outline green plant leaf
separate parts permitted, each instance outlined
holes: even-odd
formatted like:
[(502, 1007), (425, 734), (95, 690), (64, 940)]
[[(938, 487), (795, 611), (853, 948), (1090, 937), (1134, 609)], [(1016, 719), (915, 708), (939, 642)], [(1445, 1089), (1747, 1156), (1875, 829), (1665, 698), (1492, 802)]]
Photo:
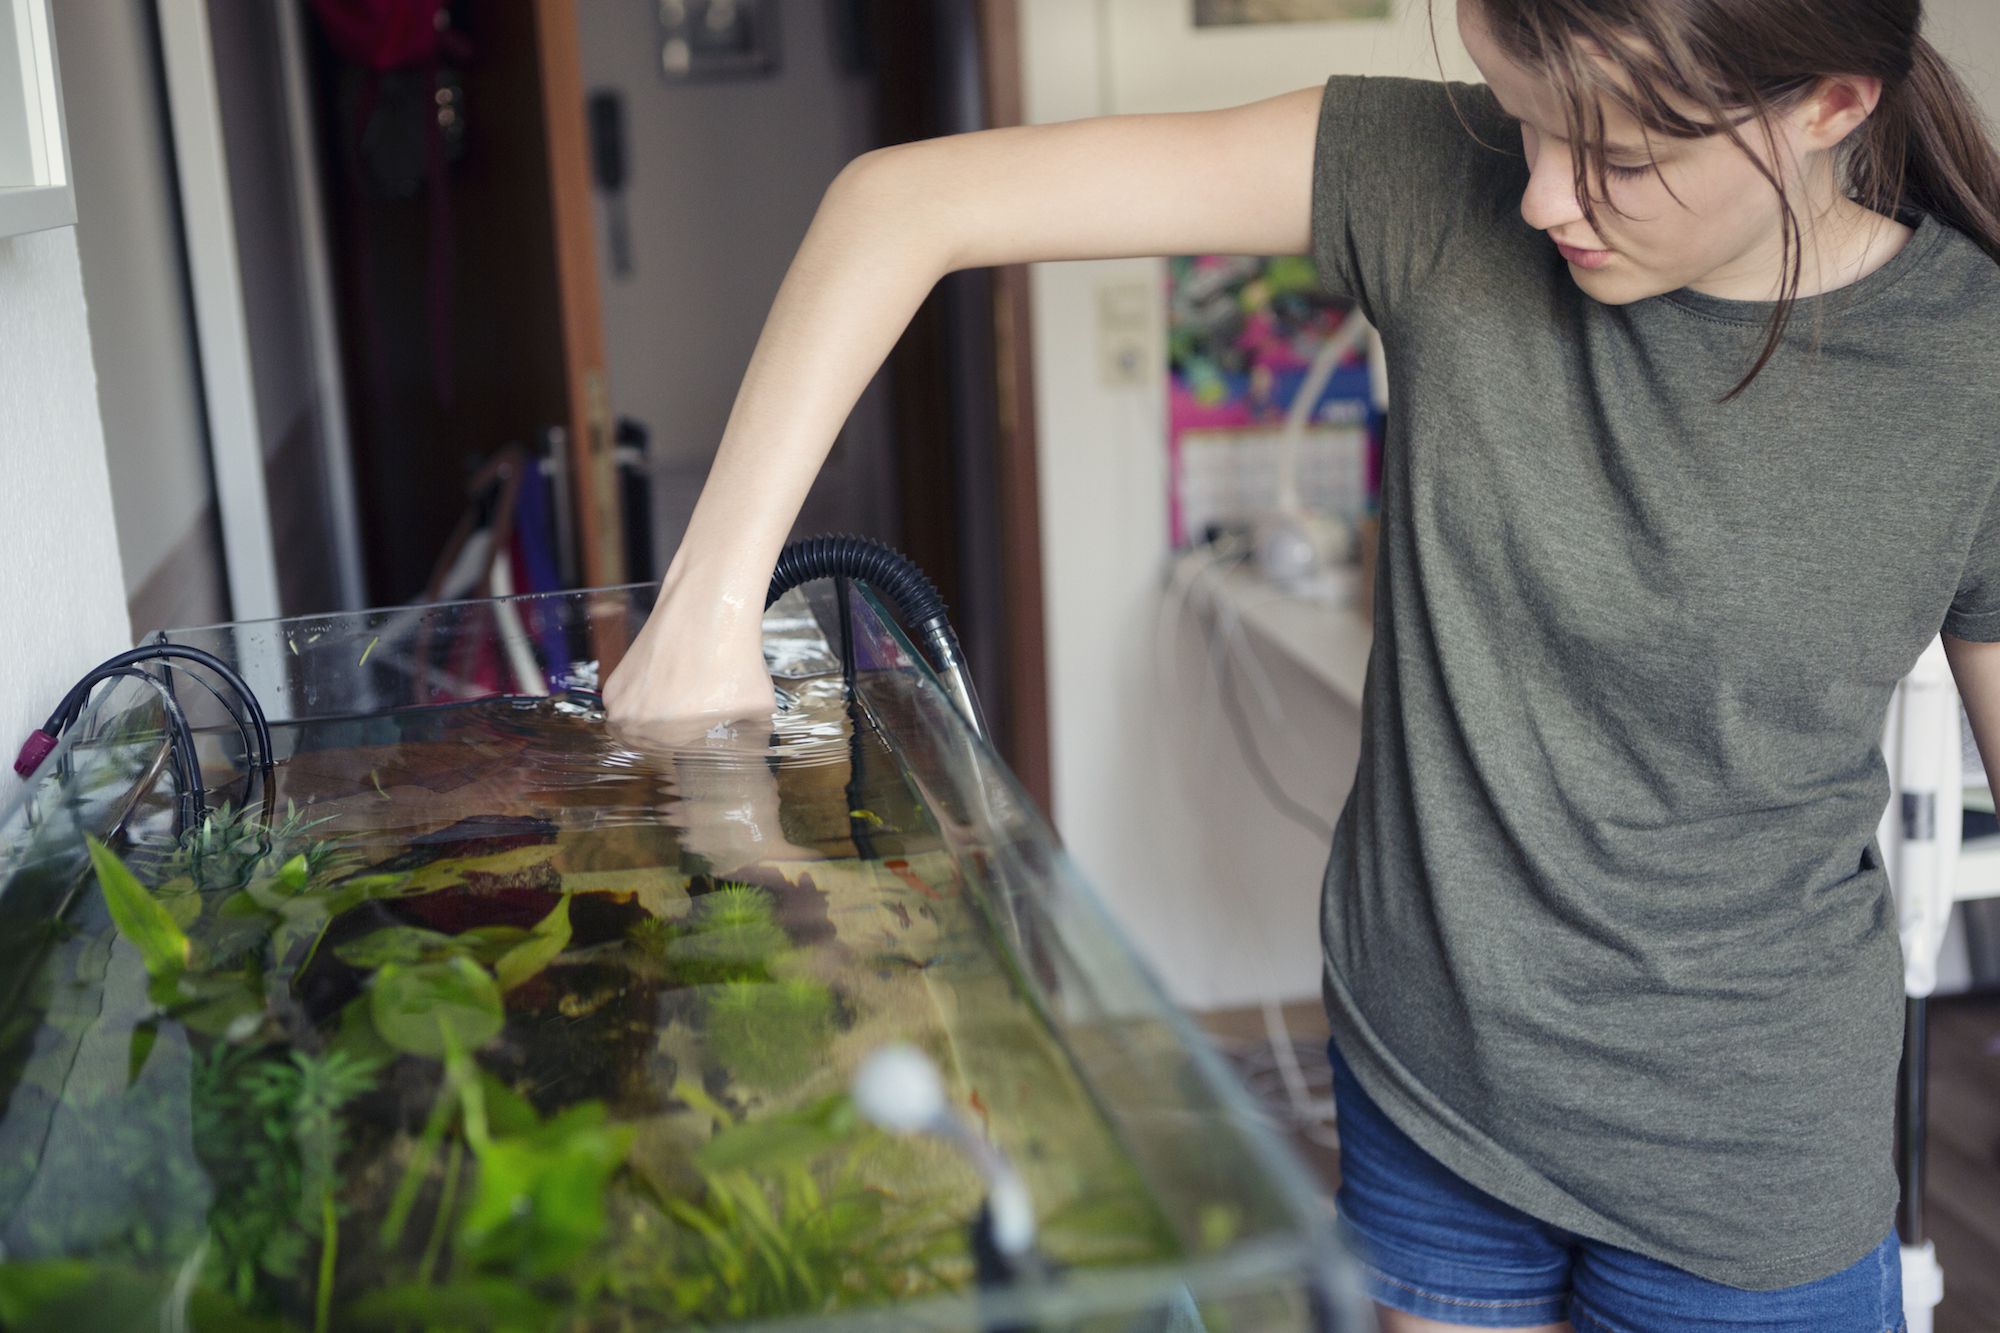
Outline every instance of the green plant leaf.
[(480, 1152), (478, 1189), (460, 1224), (460, 1245), (484, 1262), (510, 1263), (533, 1276), (558, 1272), (587, 1250), (605, 1230), (605, 1187), (629, 1149), (635, 1132), (629, 1126), (609, 1126), (601, 1102), (582, 1102), (526, 1134), (491, 1139)]
[(370, 1013), (378, 1032), (388, 1045), (406, 1053), (442, 1059), (447, 1049), (446, 1028), (465, 1051), (475, 1050), (500, 1032), (504, 1019), (500, 992), (491, 975), (467, 958), (455, 956), (440, 962), (411, 964), (387, 963), (376, 972), (371, 988)]
[(720, 1130), (695, 1154), (696, 1165), (706, 1173), (756, 1168), (770, 1170), (782, 1165), (803, 1161), (830, 1150), (852, 1144), (861, 1123), (849, 1097), (842, 1092), (795, 1110), (778, 1112)]
[(10, 1327), (19, 1327), (38, 1310), (88, 1288), (98, 1273), (97, 1265), (79, 1259), (44, 1259), (30, 1262), (12, 1262), (0, 1266), (0, 1318)]
[(503, 1136), (533, 1132), (539, 1124), (539, 1117), (532, 1104), (521, 1094), (489, 1072), (481, 1070), (478, 1078), (491, 1132)]
[(134, 1025), (128, 1049), (128, 1070), (127, 1087), (136, 1084), (156, 1043), (158, 1032), (158, 1023), (156, 1019), (145, 1019)]
[(339, 959), (357, 968), (376, 969), (390, 963), (411, 963), (447, 956), (454, 952), (453, 937), (438, 931), (407, 925), (393, 925), (381, 928), (335, 947), (334, 952)]
[(363, 1327), (475, 1328), (497, 1330), (546, 1329), (559, 1317), (561, 1311), (509, 1279), (496, 1277), (466, 1277), (441, 1286), (407, 1283), (370, 1292), (342, 1310), (342, 1322), (353, 1321)]
[(559, 899), (556, 906), (533, 929), (527, 939), (507, 951), (498, 961), (495, 970), (502, 991), (510, 990), (536, 975), (570, 943), (572, 931), (569, 915), (569, 900), (566, 896)]
[(307, 856), (300, 852), (284, 862), (275, 876), (275, 885), (288, 896), (294, 896), (306, 889), (311, 875)]
[(519, 926), (486, 925), (469, 928), (452, 937), (456, 945), (484, 966), (491, 967), (499, 958), (516, 945), (529, 938), (529, 931)]
[(122, 861), (95, 837), (86, 835), (89, 852), (112, 919), (120, 934), (138, 950), (149, 973), (157, 978), (175, 978), (187, 968), (191, 953), (189, 939), (163, 906), (145, 889)]
[(694, 1080), (680, 1077), (673, 1085), (670, 1095), (711, 1118), (717, 1130), (734, 1123), (730, 1114)]
[(206, 1035), (239, 1039), (243, 1029), (262, 1019), (266, 1009), (260, 980), (251, 972), (192, 974), (167, 980), (156, 980), (148, 990), (155, 1003), (172, 1011), (174, 1018), (190, 1029)]
[(161, 883), (153, 891), (153, 895), (175, 923), (185, 931), (194, 925), (201, 915), (203, 903), (199, 891), (190, 877), (183, 875)]
[[(170, 1290), (166, 1278), (116, 1265), (71, 1259), (0, 1262), (0, 1325), (14, 1333), (84, 1333), (95, 1330), (157, 1327)], [(197, 1286), (184, 1306), (190, 1326), (211, 1333), (280, 1333), (278, 1324), (270, 1319), (248, 1315), (219, 1293)]]

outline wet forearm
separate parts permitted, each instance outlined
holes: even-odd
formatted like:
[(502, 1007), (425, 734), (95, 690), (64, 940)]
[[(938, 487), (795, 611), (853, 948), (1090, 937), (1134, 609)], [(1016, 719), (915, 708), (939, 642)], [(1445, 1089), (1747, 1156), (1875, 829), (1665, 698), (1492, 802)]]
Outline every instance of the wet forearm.
[[(947, 220), (926, 205), (918, 175), (893, 150), (857, 158), (829, 187), (778, 291), (735, 398), (715, 459), (666, 581), (711, 595), (760, 595), (787, 535), (841, 425), (930, 290), (947, 270), (951, 248)], [(750, 608), (761, 614), (761, 595)]]

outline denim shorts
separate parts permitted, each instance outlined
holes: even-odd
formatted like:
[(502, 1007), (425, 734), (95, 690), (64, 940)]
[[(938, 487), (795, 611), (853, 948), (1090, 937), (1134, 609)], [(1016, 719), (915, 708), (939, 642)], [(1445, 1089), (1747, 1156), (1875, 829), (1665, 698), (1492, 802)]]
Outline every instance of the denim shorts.
[(1759, 1333), (1903, 1333), (1899, 1235), (1893, 1226), (1876, 1250), (1845, 1270), (1805, 1284), (1774, 1290), (1741, 1290), (1543, 1222), (1465, 1182), (1397, 1129), (1364, 1092), (1336, 1048), (1330, 1043), (1341, 1177), (1334, 1203), (1341, 1232), (1360, 1260), (1369, 1295), (1385, 1306), (1442, 1322), (1488, 1328), (1524, 1328), (1569, 1319), (1576, 1333), (1704, 1333), (1741, 1330)]

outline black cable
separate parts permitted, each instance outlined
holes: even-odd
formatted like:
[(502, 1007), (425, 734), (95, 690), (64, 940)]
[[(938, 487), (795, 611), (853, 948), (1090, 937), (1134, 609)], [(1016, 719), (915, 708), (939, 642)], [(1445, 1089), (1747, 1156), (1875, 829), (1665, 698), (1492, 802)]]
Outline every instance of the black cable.
[(241, 675), (225, 661), (206, 651), (179, 644), (159, 643), (130, 651), (135, 654), (143, 654), (145, 660), (160, 658), (184, 658), (210, 670), (230, 685), (249, 713), (257, 736), (260, 768), (267, 783), (272, 778), (275, 762), (274, 750), (267, 717), (254, 693)]
[[(257, 753), (247, 718), (215, 684), (199, 674), (187, 673), (189, 678), (206, 689), (234, 724), (242, 743), (245, 768), (245, 783), (244, 794), (247, 802), (250, 768), (256, 762)], [(167, 687), (171, 693), (172, 685), (170, 679)]]
[(193, 732), (177, 701), (161, 679), (136, 666), (124, 666), (106, 673), (99, 681), (123, 677), (137, 678), (150, 686), (160, 695), (168, 738), (168, 756), (178, 788), (176, 819), (178, 825), (199, 824), (206, 813), (203, 782), (195, 758)]
[[(251, 732), (256, 739), (254, 758), (268, 806), (275, 798), (275, 755), (267, 717), (247, 683), (231, 665), (207, 651), (173, 643), (150, 643), (115, 655), (91, 670), (68, 691), (43, 726), (31, 735), (16, 758), (15, 771), (24, 778), (32, 774), (56, 747), (63, 733), (78, 722), (95, 687), (106, 680), (127, 676), (140, 676), (160, 692), (168, 718), (169, 744), (176, 779), (182, 786), (176, 814), (181, 822), (198, 821), (206, 815), (205, 789), (192, 731), (170, 685), (171, 677), (142, 670), (142, 664), (158, 663), (170, 670), (181, 660), (198, 665), (221, 679), (236, 695), (249, 719), (249, 725), (214, 685), (197, 674), (193, 677), (211, 692), (238, 726), (245, 742), (245, 764), (252, 762)], [(247, 806), (249, 790), (246, 772), (244, 798)]]
[(183, 659), (206, 668), (226, 682), (239, 697), (250, 716), (258, 742), (258, 767), (267, 787), (274, 779), (274, 750), (265, 713), (241, 675), (221, 659), (201, 649), (170, 643), (151, 643), (112, 656), (76, 682), (41, 730), (41, 745), (32, 737), (16, 770), (30, 773), (54, 742), (80, 716), (94, 686), (130, 665), (167, 659)]
[(1211, 662), (1216, 672), (1219, 697), (1247, 766), (1269, 800), (1287, 817), (1330, 843), (1335, 829), (1315, 813), (1293, 800), (1267, 767), (1250, 731), (1248, 722), (1234, 693), (1223, 636), (1216, 626), (1211, 625), (1208, 632)]

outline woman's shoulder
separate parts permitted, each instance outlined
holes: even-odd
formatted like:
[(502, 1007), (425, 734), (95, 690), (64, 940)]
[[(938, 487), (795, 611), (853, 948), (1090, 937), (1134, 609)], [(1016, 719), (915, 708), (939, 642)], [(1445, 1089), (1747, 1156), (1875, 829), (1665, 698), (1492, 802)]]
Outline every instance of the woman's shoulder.
[(1331, 289), (1358, 298), (1372, 322), (1385, 329), (1432, 289), (1439, 275), (1495, 264), (1511, 268), (1514, 256), (1500, 253), (1520, 228), (1517, 203), (1526, 174), (1517, 133), (1485, 85), (1400, 77), (1336, 75), (1327, 79), (1317, 132), (1313, 178), (1315, 259)]
[(1904, 276), (1894, 284), (1894, 300), (1882, 303), (1879, 317), (1892, 326), (1887, 333), (1958, 353), (1953, 360), (1968, 356), (1991, 368), (2000, 368), (2000, 261), (1971, 235), (1935, 214), (1922, 216), (1906, 246)]
[(1469, 155), (1476, 151), (1519, 160), (1519, 146), (1509, 119), (1485, 84), (1399, 76), (1336, 74), (1326, 80), (1321, 122), (1322, 133), (1361, 134), (1370, 142), (1394, 146), (1422, 142)]

